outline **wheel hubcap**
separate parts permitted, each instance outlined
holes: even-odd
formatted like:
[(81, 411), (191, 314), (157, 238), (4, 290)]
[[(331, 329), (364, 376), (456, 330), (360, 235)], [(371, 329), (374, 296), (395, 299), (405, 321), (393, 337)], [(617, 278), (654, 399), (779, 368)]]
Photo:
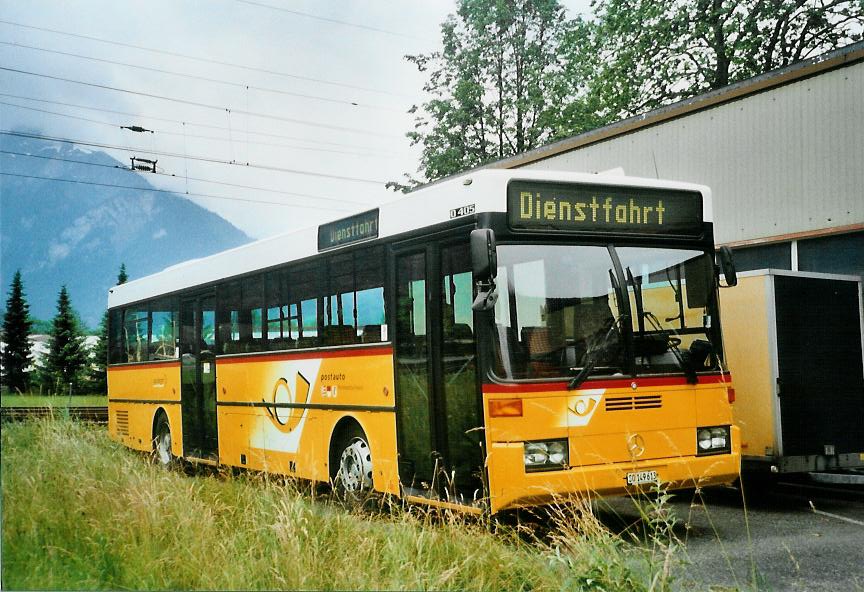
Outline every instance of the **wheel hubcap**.
[(157, 454), (161, 464), (168, 464), (171, 459), (171, 438), (170, 431), (164, 429), (157, 437)]
[(372, 466), (370, 450), (368, 445), (362, 438), (355, 438), (343, 452), (341, 456), (338, 477), (344, 490), (351, 492), (361, 491), (370, 488), (372, 484)]

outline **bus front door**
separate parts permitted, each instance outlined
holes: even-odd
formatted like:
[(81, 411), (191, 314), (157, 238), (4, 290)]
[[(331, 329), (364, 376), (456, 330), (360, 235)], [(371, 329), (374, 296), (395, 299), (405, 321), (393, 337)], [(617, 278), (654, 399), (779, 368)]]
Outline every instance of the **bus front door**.
[(397, 252), (394, 264), (396, 282), (395, 299), (395, 354), (396, 404), (400, 479), (405, 493), (469, 504), (483, 497), (482, 477), (483, 453), (482, 410), (477, 388), (472, 281), (467, 241), (438, 243)]
[(182, 299), (180, 320), (181, 378), (181, 400), (184, 456), (217, 460), (218, 448), (216, 402), (215, 329), (215, 300), (212, 294)]

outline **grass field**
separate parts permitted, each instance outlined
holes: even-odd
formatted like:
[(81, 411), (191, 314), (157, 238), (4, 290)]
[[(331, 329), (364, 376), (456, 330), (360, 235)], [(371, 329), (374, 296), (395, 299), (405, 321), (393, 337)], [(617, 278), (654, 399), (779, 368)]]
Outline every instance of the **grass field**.
[(23, 407), (46, 406), (56, 407), (75, 406), (88, 406), (103, 407), (108, 405), (107, 396), (91, 395), (71, 396), (47, 396), (33, 395), (3, 394), (0, 398), (0, 406), (5, 407)]
[(670, 567), (677, 559), (676, 545), (665, 538), (668, 524), (659, 517), (646, 545), (636, 546), (624, 542), (597, 522), (587, 505), (565, 505), (549, 513), (549, 530), (540, 539), (516, 525), (507, 526), (398, 505), (386, 511), (350, 511), (328, 499), (301, 492), (297, 485), (255, 475), (221, 473), (190, 476), (152, 466), (144, 457), (109, 441), (105, 429), (64, 420), (37, 420), (2, 427), (2, 589), (330, 589), (611, 590), (667, 590)]

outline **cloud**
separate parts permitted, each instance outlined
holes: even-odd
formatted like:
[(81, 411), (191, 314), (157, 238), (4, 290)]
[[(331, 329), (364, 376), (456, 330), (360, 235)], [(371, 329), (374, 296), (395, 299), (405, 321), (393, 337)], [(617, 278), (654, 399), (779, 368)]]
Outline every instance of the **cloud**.
[(167, 236), (167, 231), (163, 228), (161, 228), (155, 232), (152, 236), (152, 239), (156, 240), (164, 237)]

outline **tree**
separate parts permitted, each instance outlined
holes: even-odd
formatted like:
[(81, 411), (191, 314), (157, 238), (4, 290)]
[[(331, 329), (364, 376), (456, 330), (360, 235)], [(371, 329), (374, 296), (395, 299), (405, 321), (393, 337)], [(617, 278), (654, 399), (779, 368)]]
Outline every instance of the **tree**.
[(550, 119), (556, 111), (550, 103), (549, 84), (562, 70), (557, 56), (558, 46), (565, 26), (564, 11), (557, 0), (459, 0), (456, 16), (451, 14), (442, 25), (442, 51), (405, 57), (422, 72), (429, 73), (424, 89), (433, 97), (421, 107), (414, 106), (410, 112), (417, 114), (414, 131), (407, 134), (413, 144), (423, 145), (420, 170), (431, 180), (537, 147), (552, 137), (555, 127)]
[[(103, 313), (99, 328), (99, 339), (90, 353), (90, 365), (89, 386), (94, 392), (103, 393), (107, 393), (107, 374), (108, 352), (109, 335), (108, 330), (108, 310)], [(121, 264), (116, 285), (124, 284), (128, 279), (125, 264)]]
[(58, 295), (57, 313), (53, 320), (51, 333), (49, 339), (49, 352), (42, 370), (43, 382), (49, 389), (59, 393), (65, 392), (70, 382), (76, 388), (84, 377), (88, 357), (83, 336), (71, 304), (65, 284)]
[(647, 0), (599, 0), (595, 7), (596, 23), (591, 27), (593, 52), (598, 58), (589, 87), (601, 116), (615, 118), (634, 115), (776, 69), (859, 40), (864, 22), (864, 3), (854, 0), (676, 0), (666, 2)]
[(2, 333), (2, 339), (5, 344), (5, 348), (2, 354), (2, 382), (9, 390), (22, 392), (28, 389), (29, 378), (27, 370), (31, 363), (31, 345), (29, 341), (29, 335), (33, 324), (29, 316), (29, 306), (26, 300), (20, 270), (17, 269), (10, 287), (10, 293), (6, 303)]

